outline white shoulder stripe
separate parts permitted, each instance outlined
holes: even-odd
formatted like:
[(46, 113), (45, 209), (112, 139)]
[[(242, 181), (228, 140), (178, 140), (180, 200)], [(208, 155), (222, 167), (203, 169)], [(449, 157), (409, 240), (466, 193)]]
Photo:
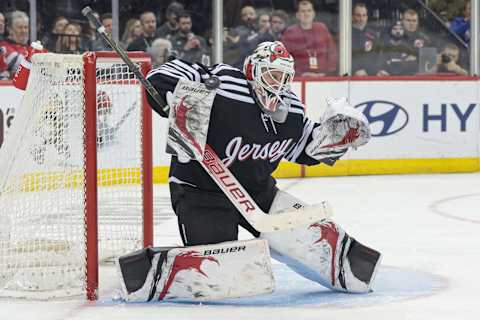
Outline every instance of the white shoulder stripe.
[(219, 72), (219, 71), (226, 70), (232, 70), (236, 71), (241, 72), (240, 70), (234, 67), (224, 64), (219, 64), (210, 72), (213, 74), (215, 74)]
[(290, 91), (285, 94), (280, 95), (286, 99), (291, 99), (292, 101), (296, 101), (301, 102), (301, 101), (296, 94), (291, 91)]
[(292, 92), (291, 94), (285, 95), (281, 95), (282, 98), (288, 100), (294, 101), (300, 103), (302, 103), (300, 99), (295, 95)]
[(242, 95), (229, 92), (221, 89), (217, 89), (217, 94), (231, 99), (240, 101), (248, 103), (255, 104), (255, 101), (249, 96)]
[(223, 76), (219, 76), (219, 79), (225, 81), (234, 82), (240, 84), (242, 84), (246, 86), (248, 85), (248, 83), (245, 79), (237, 78), (231, 76), (225, 75), (221, 75)]
[[(243, 85), (241, 86), (248, 89), (249, 88), (248, 83), (247, 81), (241, 78), (236, 78), (231, 76), (223, 75), (222, 76), (218, 76), (221, 82), (235, 82), (236, 84)], [(205, 79), (211, 76), (207, 74), (203, 74), (201, 78)]]
[(156, 71), (149, 75), (149, 77), (155, 74), (161, 73), (162, 74), (175, 78), (179, 79), (186, 78), (183, 76), (181, 76), (173, 74), (166, 70), (156, 70)]
[(171, 68), (167, 66), (162, 66), (162, 70), (165, 70), (171, 73), (176, 74), (185, 78), (188, 78), (189, 80), (193, 80), (193, 77), (191, 73), (186, 72), (182, 70)]
[(174, 60), (171, 62), (175, 64), (179, 67), (184, 69), (185, 70), (191, 72), (194, 77), (195, 81), (200, 81), (200, 73), (189, 65), (179, 60)]
[(289, 100), (293, 102), (292, 103), (300, 106), (304, 106), (303, 105), (302, 101), (299, 100), (292, 97), (288, 98), (291, 99)]
[(160, 73), (165, 74), (172, 77), (179, 78), (184, 78), (184, 76), (181, 76), (175, 75), (164, 69), (159, 69), (161, 68), (150, 71), (151, 72), (147, 75), (147, 79), (148, 79), (155, 75)]
[(248, 88), (246, 87), (239, 86), (231, 84), (222, 83), (220, 86), (221, 90), (222, 89), (237, 91), (242, 92), (248, 94), (250, 94), (250, 92)]
[(292, 100), (291, 98), (290, 103), (291, 105), (297, 107), (304, 108), (304, 106), (300, 101)]

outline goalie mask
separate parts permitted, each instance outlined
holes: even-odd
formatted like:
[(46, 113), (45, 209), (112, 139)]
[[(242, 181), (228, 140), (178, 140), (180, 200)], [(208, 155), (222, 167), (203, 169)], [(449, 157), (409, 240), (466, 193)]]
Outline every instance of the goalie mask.
[(294, 76), (294, 60), (285, 47), (280, 41), (273, 42), (264, 42), (258, 45), (254, 52), (246, 58), (243, 70), (247, 79), (251, 84), (254, 90), (258, 102), (265, 111), (270, 114), (274, 114), (280, 106), (284, 104), (280, 96), (288, 92)]

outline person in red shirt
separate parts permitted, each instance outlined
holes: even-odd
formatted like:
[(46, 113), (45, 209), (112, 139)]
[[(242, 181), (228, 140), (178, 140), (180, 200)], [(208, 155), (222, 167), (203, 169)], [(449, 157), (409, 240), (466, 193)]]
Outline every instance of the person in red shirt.
[(0, 47), (4, 47), (5, 51), (4, 55), (7, 65), (7, 69), (10, 80), (15, 74), (17, 69), (25, 58), (30, 52), (30, 46), (28, 45), (29, 35), (29, 19), (26, 13), (19, 11), (13, 11), (7, 15), (7, 23), (8, 37), (4, 40), (0, 42)]
[(338, 61), (337, 47), (327, 27), (322, 23), (318, 22), (314, 22), (315, 14), (313, 4), (307, 0), (303, 0), (299, 2), (296, 16), (300, 23), (291, 26), (285, 30), (281, 40), (295, 60), (295, 69), (296, 75), (305, 76), (322, 76), (334, 73), (337, 68), (337, 59)]

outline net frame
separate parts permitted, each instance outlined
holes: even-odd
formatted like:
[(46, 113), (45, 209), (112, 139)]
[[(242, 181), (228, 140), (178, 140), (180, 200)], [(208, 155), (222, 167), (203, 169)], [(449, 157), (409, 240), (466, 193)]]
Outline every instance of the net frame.
[[(81, 81), (73, 83), (65, 82), (65, 86), (75, 85), (82, 94), (82, 100), (77, 100), (80, 108), (79, 114), (82, 114), (83, 129), (80, 133), (83, 143), (78, 146), (83, 152), (83, 166), (82, 173), (69, 178), (66, 183), (74, 188), (80, 186), (84, 196), (79, 217), (79, 222), (84, 221), (83, 225), (79, 231), (83, 233), (81, 252), (82, 259), (78, 259), (79, 270), (83, 270), (82, 287), (88, 300), (94, 300), (98, 299), (99, 279), (99, 193), (98, 184), (104, 182), (96, 179), (101, 179), (97, 158), (97, 89), (99, 84), (97, 78), (97, 67), (102, 64), (123, 64), (121, 59), (113, 52), (88, 52), (80, 56), (68, 55), (67, 61), (74, 60), (78, 65)], [(144, 89), (137, 80), (130, 77), (126, 79), (116, 79), (115, 85), (134, 85), (139, 86), (136, 92), (141, 96), (141, 111), (137, 109), (139, 124), (141, 151), (140, 161), (141, 191), (142, 227), (141, 238), (144, 247), (153, 245), (153, 199), (152, 166), (152, 114), (147, 102)], [(130, 58), (137, 64), (145, 76), (151, 68), (150, 59), (147, 53), (129, 53)], [(60, 253), (64, 250), (69, 250), (69, 245), (66, 241), (43, 240), (40, 246), (48, 251)], [(14, 250), (32, 253), (32, 259), (36, 259), (29, 243), (25, 242), (22, 247), (16, 246)], [(8, 164), (2, 168), (8, 170), (16, 162), (14, 152), (11, 157), (6, 157), (2, 164)], [(27, 127), (16, 122), (21, 129), (15, 135), (22, 139)], [(26, 100), (28, 105), (36, 106), (35, 96), (26, 94), (28, 98)], [(5, 180), (0, 181), (0, 195), (8, 178), (8, 174), (4, 176)], [(37, 298), (27, 292), (26, 296), (20, 295), (7, 295), (12, 297)], [(34, 181), (27, 191), (34, 191), (38, 188)], [(60, 296), (47, 294), (46, 299)], [(34, 239), (33, 245), (38, 245), (38, 239)], [(12, 147), (8, 146), (11, 152), (15, 146), (11, 143)], [(31, 260), (36, 264), (37, 260)], [(136, 199), (140, 200), (137, 194)], [(5, 149), (5, 154), (9, 153)], [(5, 254), (2, 250), (0, 254)], [(49, 265), (45, 261), (45, 266)]]

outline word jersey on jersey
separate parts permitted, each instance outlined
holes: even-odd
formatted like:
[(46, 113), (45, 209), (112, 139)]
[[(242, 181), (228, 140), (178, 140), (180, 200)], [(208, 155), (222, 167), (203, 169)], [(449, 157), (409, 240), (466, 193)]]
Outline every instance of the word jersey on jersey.
[[(165, 64), (149, 73), (147, 78), (164, 98), (168, 92), (173, 92), (179, 79), (184, 78), (193, 81), (203, 82), (212, 75), (217, 76), (221, 83), (216, 93), (211, 113), (207, 142), (216, 152), (262, 209), (267, 211), (275, 192), (275, 181), (271, 175), (282, 159), (297, 163), (311, 165), (321, 163), (305, 154), (305, 147), (312, 139), (312, 130), (319, 125), (305, 116), (304, 107), (295, 94), (290, 91), (281, 98), (288, 106), (288, 117), (283, 123), (275, 122), (273, 118), (262, 111), (256, 100), (252, 87), (240, 70), (225, 64), (219, 64), (207, 69), (200, 65), (177, 59)], [(221, 192), (213, 181), (197, 162), (180, 163), (176, 157), (172, 157), (170, 172), (170, 181), (194, 186), (206, 191)], [(149, 97), (149, 101), (153, 109), (162, 116), (167, 117), (159, 106)]]

